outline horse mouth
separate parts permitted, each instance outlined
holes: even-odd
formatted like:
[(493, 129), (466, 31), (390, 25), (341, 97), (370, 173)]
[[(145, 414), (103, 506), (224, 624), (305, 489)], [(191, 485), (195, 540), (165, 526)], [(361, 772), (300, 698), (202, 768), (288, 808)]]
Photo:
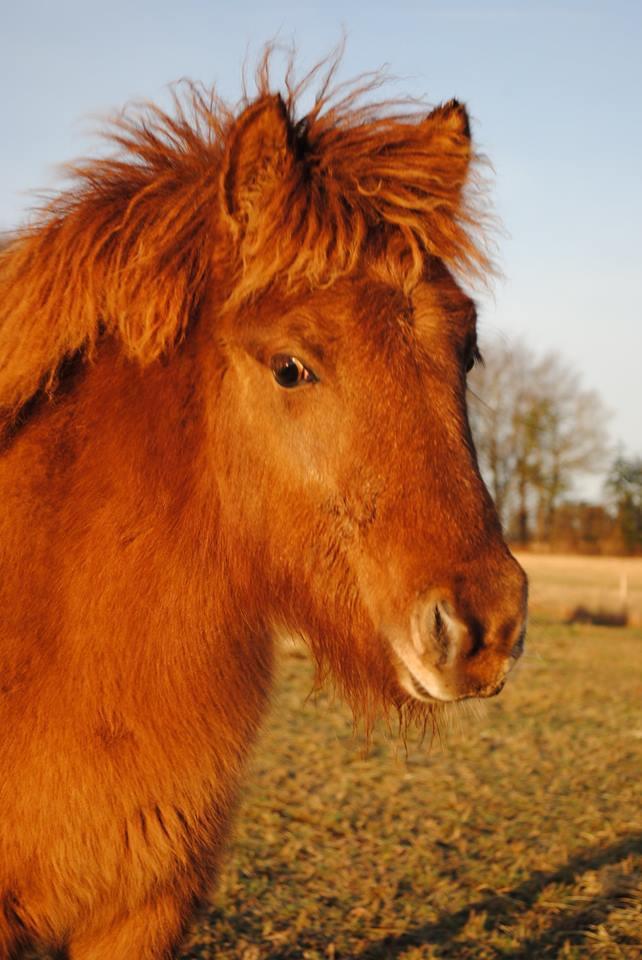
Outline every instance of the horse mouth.
[(434, 697), (416, 677), (416, 676), (408, 670), (408, 677), (410, 684), (412, 687), (415, 698), (425, 702), (431, 702), (433, 703), (446, 702), (436, 697)]
[(403, 687), (413, 698), (426, 703), (441, 704), (456, 702), (469, 699), (487, 699), (498, 695), (506, 684), (506, 677), (491, 683), (485, 687), (454, 695), (437, 696), (433, 693), (416, 677), (412, 671), (405, 667), (404, 675), (400, 680)]
[(439, 678), (432, 676), (420, 678), (404, 656), (400, 656), (398, 664), (398, 676), (401, 686), (412, 698), (423, 702), (436, 704), (450, 702), (458, 698), (451, 695), (447, 690), (443, 689)]

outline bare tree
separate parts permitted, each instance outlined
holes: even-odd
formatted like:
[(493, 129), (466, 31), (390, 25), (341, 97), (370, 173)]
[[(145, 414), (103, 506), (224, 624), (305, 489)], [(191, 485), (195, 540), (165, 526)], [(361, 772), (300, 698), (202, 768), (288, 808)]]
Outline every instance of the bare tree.
[(519, 455), (515, 445), (515, 416), (520, 403), (520, 387), (526, 382), (530, 357), (523, 344), (510, 345), (505, 341), (497, 339), (488, 351), (486, 361), (476, 366), (469, 377), (469, 411), (472, 429), (482, 469), (502, 522), (506, 527), (509, 496), (515, 486), (515, 479)]
[(605, 489), (615, 513), (623, 550), (631, 553), (642, 551), (642, 457), (629, 458), (619, 455), (612, 465), (605, 485)]
[(538, 356), (521, 341), (513, 344), (497, 339), (484, 349), (485, 364), (474, 370), (470, 378), (470, 404), (471, 422), (481, 465), (505, 527), (520, 542), (527, 543), (535, 532), (539, 539), (549, 539), (560, 502), (571, 490), (578, 475), (599, 472), (605, 467), (609, 453), (606, 426), (607, 414), (598, 393), (583, 388), (580, 376), (556, 353)]

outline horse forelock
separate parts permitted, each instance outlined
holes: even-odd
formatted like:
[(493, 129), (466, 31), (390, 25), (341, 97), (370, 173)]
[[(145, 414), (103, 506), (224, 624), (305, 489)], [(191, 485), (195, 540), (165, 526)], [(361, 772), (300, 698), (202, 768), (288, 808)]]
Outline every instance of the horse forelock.
[[(466, 129), (442, 132), (416, 103), (412, 111), (394, 112), (389, 102), (359, 107), (362, 98), (381, 84), (380, 77), (328, 92), (332, 66), (312, 111), (297, 120), (298, 103), (317, 70), (295, 88), (286, 77), (287, 94), (282, 100), (293, 162), (287, 174), (274, 182), (259, 215), (238, 225), (221, 215), (225, 156), (244, 112), (252, 106), (246, 99), (240, 111), (231, 109), (212, 92), (188, 83), (175, 92), (173, 115), (150, 104), (114, 119), (105, 134), (117, 151), (112, 155), (71, 166), (72, 186), (51, 201), (0, 254), (0, 413), (9, 418), (40, 389), (53, 389), (61, 362), (80, 351), (91, 357), (101, 335), (115, 334), (125, 354), (147, 365), (183, 338), (211, 281), (226, 277), (223, 297), (231, 306), (267, 290), (276, 280), (291, 288), (328, 285), (364, 263), (398, 283), (411, 286), (423, 271), (427, 257), (438, 257), (454, 270), (484, 275), (490, 266), (483, 230), (487, 219)], [(270, 97), (269, 51), (259, 68), (255, 104)]]

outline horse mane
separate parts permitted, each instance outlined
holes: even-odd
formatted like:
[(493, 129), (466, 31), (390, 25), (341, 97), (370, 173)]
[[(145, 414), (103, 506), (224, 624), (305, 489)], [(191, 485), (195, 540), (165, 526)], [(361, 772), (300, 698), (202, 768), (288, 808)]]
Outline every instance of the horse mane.
[[(297, 120), (298, 104), (319, 68), (294, 87), (287, 72), (284, 97), (271, 93), (268, 49), (257, 74), (257, 96), (233, 110), (213, 92), (187, 82), (174, 90), (173, 115), (153, 105), (140, 106), (113, 119), (103, 133), (114, 149), (113, 155), (82, 162), (68, 168), (72, 184), (41, 209), (33, 221), (0, 250), (0, 423), (10, 421), (39, 390), (53, 391), (61, 364), (78, 353), (91, 358), (101, 337), (115, 335), (125, 355), (147, 365), (183, 338), (213, 276), (229, 278), (225, 298), (239, 301), (258, 295), (278, 277), (292, 287), (326, 284), (352, 272), (365, 257), (405, 284), (413, 284), (424, 270), (427, 257), (437, 257), (455, 272), (482, 276), (490, 267), (483, 229), (486, 221), (478, 158), (472, 153), (465, 112), (454, 101), (426, 115), (425, 106), (416, 103), (359, 105), (382, 81), (378, 75), (330, 91), (333, 63), (311, 112)], [(268, 100), (282, 110), (296, 164), (255, 219), (247, 209), (232, 211), (226, 175), (244, 116)]]

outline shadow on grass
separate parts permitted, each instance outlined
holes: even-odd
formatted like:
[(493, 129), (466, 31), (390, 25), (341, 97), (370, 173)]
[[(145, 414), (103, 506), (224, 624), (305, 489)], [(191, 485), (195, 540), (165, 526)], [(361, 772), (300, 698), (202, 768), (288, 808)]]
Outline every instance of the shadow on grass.
[[(534, 906), (540, 894), (551, 884), (570, 884), (583, 872), (618, 865), (632, 854), (642, 854), (642, 832), (626, 836), (608, 847), (594, 847), (581, 852), (555, 871), (534, 873), (529, 879), (504, 894), (494, 894), (478, 899), (459, 911), (442, 915), (436, 922), (423, 925), (400, 936), (388, 937), (370, 945), (356, 955), (361, 960), (391, 960), (402, 955), (407, 949), (429, 944), (444, 945), (464, 929), (471, 915), (483, 912), (487, 914), (489, 927), (509, 923)], [(535, 939), (525, 941), (514, 952), (502, 954), (509, 960), (534, 960), (547, 956), (557, 956), (557, 949), (565, 940), (576, 946), (583, 943), (589, 929), (603, 922), (612, 910), (625, 902), (626, 892), (630, 886), (630, 878), (623, 869), (610, 877), (609, 891), (582, 903), (580, 910), (563, 910), (553, 923)], [(457, 945), (453, 943), (450, 956), (457, 957)]]

